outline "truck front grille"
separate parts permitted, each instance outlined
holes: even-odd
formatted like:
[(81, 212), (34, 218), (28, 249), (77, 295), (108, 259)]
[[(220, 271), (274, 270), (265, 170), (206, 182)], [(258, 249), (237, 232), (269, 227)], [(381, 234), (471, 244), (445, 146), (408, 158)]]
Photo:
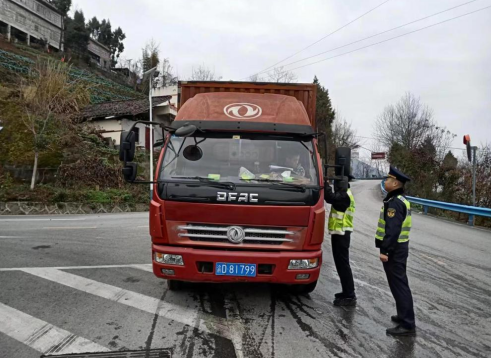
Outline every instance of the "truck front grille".
[[(212, 242), (216, 242), (234, 244), (229, 239), (227, 233), (231, 226), (199, 225), (189, 225), (178, 226), (179, 232), (178, 237), (186, 237), (193, 241)], [(293, 239), (289, 238), (289, 236), (294, 234), (294, 232), (282, 229), (261, 228), (249, 227), (240, 227), (244, 232), (243, 244), (250, 244), (275, 245), (280, 245), (285, 242), (293, 242)]]

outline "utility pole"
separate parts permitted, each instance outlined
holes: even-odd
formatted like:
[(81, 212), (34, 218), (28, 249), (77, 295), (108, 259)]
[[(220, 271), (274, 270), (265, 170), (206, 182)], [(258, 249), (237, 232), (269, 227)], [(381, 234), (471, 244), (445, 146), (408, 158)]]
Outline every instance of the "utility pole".
[[(471, 140), (470, 135), (464, 135), (463, 142), (466, 147), (468, 161), (473, 163), (472, 166), (472, 202), (473, 206), (476, 206), (476, 178), (477, 156), (477, 152), (478, 146), (471, 146)], [(473, 226), (474, 224), (474, 215), (469, 215), (469, 220), (468, 225)]]
[[(153, 172), (154, 174), (153, 167), (153, 126), (154, 125), (150, 124), (150, 131), (149, 135), (150, 145), (149, 144), (150, 152), (150, 181), (153, 181)], [(153, 103), (152, 99), (153, 91), (153, 72), (149, 80), (149, 121), (152, 122), (153, 120)], [(153, 194), (153, 183), (150, 183), (150, 197), (152, 200)]]
[(473, 146), (472, 148), (473, 156), (473, 173), (472, 171), (473, 179), (472, 189), (473, 193), (473, 206), (476, 206), (476, 168), (477, 162), (476, 158), (477, 146)]
[[(152, 99), (153, 91), (153, 79), (155, 75), (158, 75), (157, 66), (143, 73), (143, 81), (147, 77), (149, 77), (149, 121), (152, 122), (153, 120), (153, 103)], [(150, 154), (150, 176), (149, 181), (152, 182), (150, 185), (150, 200), (153, 196), (153, 183), (154, 178), (153, 163), (153, 126), (154, 125), (150, 124), (149, 144)]]

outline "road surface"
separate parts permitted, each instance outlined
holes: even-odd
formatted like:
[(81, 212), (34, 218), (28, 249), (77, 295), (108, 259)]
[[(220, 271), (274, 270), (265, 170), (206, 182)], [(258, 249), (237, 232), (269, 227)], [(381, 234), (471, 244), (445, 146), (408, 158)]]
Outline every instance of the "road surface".
[(390, 315), (396, 312), (374, 243), (374, 234), (381, 204), (380, 190), (377, 182), (367, 181), (352, 184), (356, 202), (355, 232), (352, 238), (352, 262), (359, 305), (353, 309), (332, 306), (333, 295), (341, 289), (333, 265), (329, 239), (324, 243), (324, 263), (319, 284), (313, 294), (294, 296), (277, 287), (265, 284), (235, 285), (187, 284), (180, 292), (167, 291), (165, 281), (155, 278), (151, 272), (147, 213), (84, 216), (0, 217), (0, 357), (38, 357), (43, 353), (66, 353), (158, 348), (168, 348), (174, 357), (490, 357), (491, 350), (491, 232), (417, 214), (413, 215), (408, 273), (414, 297), (418, 329), (418, 337), (394, 338), (385, 335), (385, 329), (391, 326)]

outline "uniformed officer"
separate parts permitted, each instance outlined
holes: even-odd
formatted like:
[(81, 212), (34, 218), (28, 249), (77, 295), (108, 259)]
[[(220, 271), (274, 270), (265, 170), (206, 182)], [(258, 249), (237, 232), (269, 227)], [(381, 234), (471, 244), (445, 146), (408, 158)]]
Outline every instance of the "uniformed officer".
[(412, 296), (406, 272), (406, 267), (408, 255), (409, 236), (411, 228), (411, 210), (409, 201), (404, 196), (404, 184), (411, 179), (396, 168), (391, 166), (389, 174), (384, 183), (385, 189), (388, 193), (384, 200), (384, 204), (381, 210), (375, 239), (376, 247), (380, 249), (380, 259), (383, 263), (389, 286), (396, 303), (397, 315), (391, 317), (392, 322), (398, 323), (396, 327), (387, 329), (387, 334), (396, 336), (409, 335), (414, 335), (416, 330)]
[[(333, 304), (336, 306), (351, 306), (356, 305), (356, 298), (352, 272), (349, 260), (349, 251), (351, 236), (353, 229), (353, 219), (355, 211), (355, 200), (348, 183), (338, 183), (333, 193), (331, 186), (326, 182), (324, 194), (324, 198), (326, 202), (332, 205), (329, 217), (328, 226), (328, 230), (331, 235), (332, 252), (335, 264), (340, 280), (342, 288), (342, 292), (336, 293)], [(350, 182), (354, 177), (350, 175), (348, 178)]]

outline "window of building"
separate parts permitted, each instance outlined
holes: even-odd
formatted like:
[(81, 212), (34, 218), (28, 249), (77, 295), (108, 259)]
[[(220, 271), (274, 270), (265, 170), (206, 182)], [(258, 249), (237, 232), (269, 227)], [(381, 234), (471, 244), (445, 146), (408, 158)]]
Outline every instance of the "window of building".
[(23, 15), (19, 13), (16, 13), (15, 16), (16, 22), (20, 24), (25, 25), (26, 23), (26, 17)]
[(37, 32), (39, 32), (39, 27), (36, 23), (34, 26), (34, 30)]
[(135, 142), (138, 143), (140, 142), (140, 128), (136, 127), (134, 128), (135, 138)]

